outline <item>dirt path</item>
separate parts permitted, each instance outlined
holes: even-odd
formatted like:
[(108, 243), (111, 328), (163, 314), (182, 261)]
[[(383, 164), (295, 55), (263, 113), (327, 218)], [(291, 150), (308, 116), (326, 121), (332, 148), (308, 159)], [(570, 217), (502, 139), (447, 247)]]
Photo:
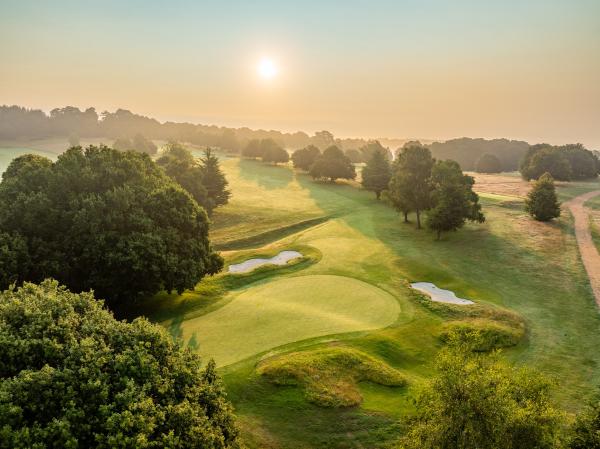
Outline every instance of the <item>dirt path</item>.
[(590, 282), (597, 303), (600, 308), (600, 255), (592, 240), (590, 228), (590, 221), (589, 210), (583, 205), (586, 201), (600, 194), (600, 190), (595, 190), (576, 197), (564, 203), (564, 204), (570, 211), (574, 218), (575, 233), (581, 257), (589, 278)]

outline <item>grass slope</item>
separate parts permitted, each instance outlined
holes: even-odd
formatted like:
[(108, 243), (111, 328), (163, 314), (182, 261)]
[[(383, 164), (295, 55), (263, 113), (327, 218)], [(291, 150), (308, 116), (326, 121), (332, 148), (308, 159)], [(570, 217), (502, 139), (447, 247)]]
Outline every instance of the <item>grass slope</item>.
[[(254, 162), (229, 159), (223, 165), (233, 190), (232, 202), (215, 213), (212, 235), (217, 245), (268, 233), (273, 242), (255, 251), (226, 252), (227, 261), (298, 247), (313, 248), (320, 258), (299, 267), (266, 270), (259, 280), (252, 275), (225, 287), (227, 276), (214, 278), (222, 289), (211, 296), (197, 293), (184, 299), (174, 296), (154, 299), (149, 313), (159, 310), (158, 318), (166, 318), (165, 310), (180, 311), (177, 326), (196, 328), (196, 339), (209, 339), (235, 349), (228, 341), (240, 339), (240, 332), (223, 332), (214, 317), (242, 296), (265, 305), (306, 276), (332, 276), (334, 294), (348, 277), (388, 293), (403, 310), (389, 326), (370, 331), (354, 332), (313, 339), (303, 335), (273, 351), (281, 355), (291, 351), (321, 351), (328, 339), (375, 358), (402, 372), (408, 382), (408, 390), (368, 383), (357, 384), (364, 402), (359, 406), (335, 410), (319, 407), (306, 400), (302, 387), (274, 385), (255, 370), (262, 356), (258, 353), (222, 369), (227, 390), (235, 406), (249, 447), (381, 447), (394, 443), (412, 407), (410, 396), (414, 388), (431, 374), (431, 362), (442, 343), (439, 337), (448, 321), (470, 320), (480, 326), (495, 318), (488, 311), (506, 307), (521, 317), (526, 326), (526, 336), (505, 352), (514, 362), (534, 366), (555, 379), (562, 387), (555, 392), (558, 400), (570, 410), (578, 409), (600, 375), (600, 320), (577, 250), (570, 217), (566, 213), (555, 224), (533, 222), (524, 212), (522, 199), (503, 192), (481, 194), (487, 221), (484, 225), (471, 225), (436, 242), (431, 234), (402, 223), (399, 215), (354, 185), (318, 183), (287, 168), (264, 166)], [(478, 302), (469, 313), (425, 306), (423, 298), (408, 288), (408, 281), (430, 281)], [(298, 295), (294, 304), (308, 300), (317, 311), (332, 295), (321, 295), (319, 290)], [(247, 339), (259, 338), (265, 328), (247, 314), (244, 329)], [(579, 183), (558, 188), (564, 199), (587, 189), (597, 188), (597, 183)], [(319, 217), (330, 217), (327, 221), (289, 235), (290, 225)], [(202, 319), (217, 323), (212, 327), (201, 327)], [(274, 337), (280, 332), (277, 326), (269, 325)], [(344, 291), (345, 296), (354, 296), (354, 288)], [(236, 322), (238, 314), (228, 313), (227, 317)]]

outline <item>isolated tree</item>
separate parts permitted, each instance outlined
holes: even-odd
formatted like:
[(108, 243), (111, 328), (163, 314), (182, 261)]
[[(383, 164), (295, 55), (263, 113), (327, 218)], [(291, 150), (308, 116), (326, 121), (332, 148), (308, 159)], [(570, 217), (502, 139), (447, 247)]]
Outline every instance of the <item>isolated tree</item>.
[(134, 137), (132, 141), (132, 149), (136, 151), (146, 153), (150, 155), (155, 155), (158, 150), (156, 145), (152, 141), (147, 139), (142, 135), (138, 133)]
[(479, 173), (498, 173), (502, 172), (502, 164), (500, 160), (494, 155), (487, 153), (481, 156), (477, 161), (475, 167), (475, 171)]
[(238, 448), (237, 431), (231, 407), (227, 401), (212, 361), (202, 370), (199, 357), (184, 349), (160, 326), (139, 318), (132, 322), (118, 321), (89, 293), (73, 294), (55, 281), (46, 280), (39, 285), (26, 283), (21, 288), (0, 293), (0, 441), (0, 446), (16, 448), (34, 447), (95, 448), (119, 447), (154, 448)]
[(545, 173), (537, 180), (528, 195), (525, 204), (526, 211), (534, 218), (539, 221), (548, 221), (560, 216), (560, 204), (558, 201), (552, 176), (548, 173)]
[(301, 169), (308, 172), (310, 168), (316, 159), (321, 153), (317, 147), (313, 145), (307, 145), (309, 146), (297, 150), (293, 152), (292, 157), (293, 164), (295, 168)]
[(475, 180), (470, 176), (464, 175), (457, 162), (449, 160), (445, 161), (438, 161), (433, 167), (431, 180), (433, 188), (432, 197), (432, 207), (428, 214), (427, 227), (436, 232), (438, 240), (443, 232), (457, 230), (465, 224), (466, 220), (483, 223), (485, 219), (478, 201), (478, 196), (472, 189)]
[(431, 202), (431, 171), (435, 161), (431, 156), (430, 150), (421, 145), (413, 144), (402, 148), (395, 161), (392, 176), (394, 189), (391, 193), (393, 197), (401, 199), (408, 205), (406, 210), (415, 211), (417, 220), (417, 229), (421, 229), (421, 212), (430, 208)]
[(287, 163), (289, 160), (289, 155), (287, 151), (273, 141), (274, 145), (270, 144), (264, 146), (263, 153), (261, 159), (263, 162), (275, 164), (282, 163)]
[[(161, 290), (182, 292), (193, 287), (206, 275), (218, 272), (222, 266), (222, 258), (213, 252), (208, 237), (208, 221), (205, 211), (178, 185), (173, 181), (145, 154), (130, 151), (122, 152), (104, 147), (90, 147), (84, 150), (78, 147), (69, 149), (54, 163), (44, 158), (27, 155), (19, 157), (11, 162), (0, 184), (0, 229), (16, 242), (0, 255), (20, 253), (24, 242), (28, 252), (22, 255), (24, 263), (17, 268), (19, 272), (2, 276), (6, 279), (37, 282), (52, 276), (75, 292), (92, 290), (113, 303), (150, 296)], [(0, 266), (11, 266), (5, 260), (1, 260)]]
[(559, 431), (563, 416), (552, 404), (549, 383), (541, 375), (529, 370), (512, 368), (495, 354), (490, 355), (473, 352), (468, 346), (454, 346), (441, 350), (436, 363), (437, 373), (422, 391), (416, 401), (417, 413), (400, 447), (404, 449), (521, 449), (527, 448), (552, 449), (558, 447)]
[(538, 144), (530, 147), (528, 151), (521, 162), (520, 169), (522, 176), (525, 180), (537, 179), (545, 173), (549, 173), (555, 180), (567, 181), (572, 178), (572, 170), (571, 165), (565, 151), (563, 151), (559, 148), (546, 144)]
[(587, 406), (577, 417), (572, 429), (572, 435), (568, 445), (568, 449), (600, 449), (600, 400), (596, 399)]
[(375, 141), (370, 141), (365, 145), (358, 149), (362, 155), (363, 162), (369, 161), (375, 152), (381, 152), (389, 162), (392, 158), (391, 152), (378, 141), (374, 140)]
[(196, 201), (200, 205), (208, 211), (212, 211), (214, 203), (210, 198), (203, 180), (204, 175), (202, 168), (190, 151), (181, 144), (176, 142), (170, 142), (166, 146), (160, 158), (156, 161), (159, 166), (164, 169), (165, 173), (185, 189)]
[(366, 165), (362, 171), (362, 185), (366, 190), (373, 191), (375, 194), (377, 199), (379, 200), (382, 191), (388, 188), (391, 177), (391, 166), (389, 161), (384, 152), (385, 150), (375, 150), (372, 154)]
[(262, 157), (263, 153), (261, 152), (263, 151), (260, 139), (251, 139), (246, 145), (243, 149), (241, 153), (243, 157), (249, 158), (253, 158), (253, 159)]
[(204, 153), (204, 157), (201, 158), (201, 177), (202, 183), (207, 193), (210, 205), (207, 211), (210, 215), (215, 208), (228, 203), (231, 192), (227, 189), (228, 183), (219, 165), (219, 159), (215, 156), (210, 148), (207, 148)]
[(314, 162), (310, 169), (310, 175), (315, 179), (329, 179), (332, 183), (337, 179), (354, 179), (356, 176), (355, 168), (347, 156), (336, 146), (330, 146)]

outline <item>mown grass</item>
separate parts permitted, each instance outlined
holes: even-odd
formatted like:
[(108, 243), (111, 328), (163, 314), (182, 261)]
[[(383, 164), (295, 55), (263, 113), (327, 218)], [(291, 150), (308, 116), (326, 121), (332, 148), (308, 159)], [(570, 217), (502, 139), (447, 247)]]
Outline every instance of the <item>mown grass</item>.
[[(509, 315), (526, 326), (526, 337), (504, 352), (515, 363), (534, 366), (561, 384), (554, 396), (567, 410), (577, 410), (600, 376), (600, 320), (577, 250), (570, 216), (566, 213), (555, 223), (536, 223), (524, 212), (522, 198), (489, 192), (481, 197), (487, 220), (484, 225), (468, 225), (458, 232), (446, 234), (439, 243), (430, 232), (416, 230), (413, 223), (405, 225), (394, 211), (373, 199), (373, 195), (350, 184), (314, 183), (309, 177), (284, 167), (271, 167), (230, 158), (223, 164), (233, 189), (232, 204), (215, 212), (212, 239), (225, 244), (266, 234), (279, 240), (262, 248), (226, 253), (227, 261), (258, 254), (266, 255), (300, 245), (313, 248), (320, 254), (319, 260), (288, 272), (275, 269), (256, 282), (251, 278), (216, 296), (209, 306), (184, 309), (179, 328), (191, 325), (185, 321), (206, 318), (231, 304), (237, 293), (276, 302), (288, 295), (286, 284), (294, 288), (298, 277), (326, 276), (354, 279), (392, 295), (401, 310), (394, 322), (384, 328), (309, 338), (299, 334), (294, 342), (270, 341), (272, 347), (221, 369), (228, 393), (236, 408), (249, 447), (383, 447), (394, 443), (413, 409), (410, 399), (413, 389), (432, 374), (432, 360), (443, 343), (439, 338), (447, 321), (467, 321), (480, 327), (491, 323), (514, 330)], [(408, 388), (393, 388), (371, 383), (357, 383), (363, 400), (359, 406), (340, 409), (323, 408), (309, 402), (300, 387), (275, 385), (255, 371), (262, 357), (293, 352), (319, 350), (335, 341), (375, 358), (404, 374)], [(408, 287), (412, 281), (428, 281), (476, 301), (474, 308), (455, 310), (437, 308)], [(208, 328), (197, 323), (196, 339), (201, 352), (203, 339), (221, 340), (224, 347), (239, 337), (241, 330), (232, 335), (221, 326)], [(340, 292), (335, 284), (332, 289), (298, 293), (297, 304), (317, 294), (319, 302), (337, 301)], [(558, 187), (563, 199), (596, 188), (595, 182)], [(291, 234), (276, 231), (317, 217), (331, 217), (327, 221)], [(159, 309), (177, 312), (179, 296), (163, 297)], [(249, 339), (265, 329), (255, 318), (243, 326)], [(299, 316), (294, 313), (276, 326), (271, 322), (271, 334), (280, 326), (292, 325)], [(354, 289), (342, 294), (356, 297)], [(230, 314), (230, 320), (237, 320), (237, 314)]]
[(276, 385), (292, 385), (299, 386), (303, 389), (306, 400), (317, 405), (325, 407), (347, 407), (359, 405), (363, 400), (358, 386), (358, 382), (372, 382), (379, 385), (399, 387), (406, 385), (406, 380), (402, 374), (385, 363), (361, 351), (336, 345), (331, 345), (316, 350), (295, 352), (267, 359), (260, 362), (257, 368), (257, 372)]

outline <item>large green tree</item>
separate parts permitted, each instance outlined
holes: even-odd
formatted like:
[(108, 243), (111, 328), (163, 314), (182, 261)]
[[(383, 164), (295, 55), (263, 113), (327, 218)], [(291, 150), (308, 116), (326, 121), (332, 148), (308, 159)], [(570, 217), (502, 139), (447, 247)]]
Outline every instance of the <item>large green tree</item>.
[(525, 208), (528, 213), (538, 221), (548, 221), (560, 216), (560, 204), (558, 200), (552, 176), (548, 173), (545, 173), (537, 180), (528, 195), (525, 204)]
[(380, 199), (381, 192), (387, 189), (391, 178), (391, 165), (385, 151), (390, 152), (384, 149), (373, 151), (370, 158), (362, 171), (362, 185), (366, 190), (373, 191), (375, 194), (377, 199)]
[(555, 180), (569, 181), (572, 177), (572, 170), (571, 165), (565, 151), (551, 145), (545, 144), (538, 144), (530, 147), (520, 164), (520, 172), (525, 180), (537, 179), (545, 173), (550, 173)]
[(0, 448), (210, 448), (219, 449), (238, 447), (238, 435), (231, 407), (227, 401), (212, 360), (203, 370), (198, 357), (175, 342), (164, 328), (139, 318), (132, 322), (118, 321), (89, 293), (73, 294), (55, 281), (46, 280), (39, 285), (26, 283), (21, 288), (0, 293), (0, 424)]
[(478, 196), (472, 189), (475, 180), (470, 176), (463, 174), (458, 163), (454, 161), (446, 161), (437, 161), (433, 168), (431, 180), (433, 189), (432, 194), (432, 207), (428, 214), (427, 224), (430, 229), (436, 232), (438, 240), (443, 232), (456, 230), (464, 225), (467, 220), (481, 223), (486, 220), (481, 210)]
[(439, 353), (436, 365), (437, 373), (421, 392), (416, 401), (417, 414), (400, 446), (405, 449), (552, 449), (558, 447), (560, 429), (563, 415), (553, 407), (550, 397), (550, 384), (543, 377), (530, 370), (516, 369), (501, 361), (497, 354), (490, 355), (473, 352), (468, 346), (453, 345)]
[(279, 145), (275, 144), (276, 145), (269, 145), (264, 148), (261, 159), (263, 162), (275, 164), (282, 163), (287, 163), (289, 160), (289, 155), (287, 151)]
[(378, 152), (382, 154), (389, 162), (392, 158), (392, 155), (388, 148), (384, 147), (378, 140), (368, 141), (368, 143), (359, 148), (359, 150), (362, 155), (362, 161), (368, 162), (372, 158), (373, 154)]
[(568, 445), (569, 449), (600, 449), (600, 399), (597, 397), (594, 401), (589, 404), (578, 416), (573, 426), (571, 438)]
[(320, 150), (314, 145), (307, 145), (309, 146), (297, 150), (293, 152), (292, 157), (293, 164), (295, 168), (301, 169), (305, 171), (309, 171), (311, 166), (315, 161), (317, 157), (321, 154)]
[(220, 168), (219, 161), (210, 148), (204, 150), (204, 155), (201, 159), (201, 181), (206, 191), (209, 202), (207, 211), (210, 215), (215, 208), (228, 203), (231, 192), (227, 190), (228, 182)]
[[(205, 275), (217, 273), (222, 267), (222, 258), (212, 250), (208, 237), (208, 221), (205, 211), (178, 185), (173, 181), (145, 154), (91, 146), (86, 149), (72, 148), (60, 155), (55, 163), (39, 156), (25, 155), (14, 159), (4, 174), (0, 187), (0, 231), (4, 236), (2, 240), (13, 239), (11, 244), (5, 244), (6, 250), (0, 250), (0, 257), (8, 257), (9, 261), (0, 261), (0, 266), (10, 266), (10, 254), (20, 253), (23, 263), (18, 264), (18, 272), (2, 277), (9, 280), (38, 282), (51, 276), (75, 291), (92, 290), (112, 302), (129, 301), (164, 290), (181, 292), (194, 287)], [(22, 253), (23, 244), (27, 252)]]
[(355, 169), (349, 158), (336, 146), (330, 146), (318, 157), (316, 159), (310, 169), (310, 175), (315, 179), (329, 179), (332, 183), (337, 179), (354, 179), (356, 175)]
[(401, 199), (402, 204), (406, 204), (407, 210), (416, 212), (417, 224), (417, 228), (421, 229), (421, 212), (430, 208), (431, 202), (431, 171), (435, 161), (431, 156), (429, 149), (417, 143), (406, 146), (404, 146), (398, 154), (393, 167), (391, 197)]

